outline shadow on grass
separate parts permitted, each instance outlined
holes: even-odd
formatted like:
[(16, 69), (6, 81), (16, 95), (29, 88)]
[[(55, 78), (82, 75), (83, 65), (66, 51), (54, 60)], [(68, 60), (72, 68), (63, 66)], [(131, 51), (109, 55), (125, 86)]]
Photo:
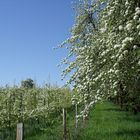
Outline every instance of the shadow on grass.
[(137, 129), (133, 130), (124, 130), (115, 132), (116, 135), (121, 136), (126, 135), (131, 137), (136, 136), (140, 137), (140, 129)]
[(131, 117), (133, 116), (126, 116), (121, 119), (133, 122), (137, 122), (140, 123), (140, 115), (137, 116), (133, 117), (135, 116)]
[(124, 110), (117, 108), (106, 108), (104, 109), (100, 109), (97, 111), (107, 111), (105, 112), (112, 111), (116, 111), (114, 112), (118, 111), (119, 112)]

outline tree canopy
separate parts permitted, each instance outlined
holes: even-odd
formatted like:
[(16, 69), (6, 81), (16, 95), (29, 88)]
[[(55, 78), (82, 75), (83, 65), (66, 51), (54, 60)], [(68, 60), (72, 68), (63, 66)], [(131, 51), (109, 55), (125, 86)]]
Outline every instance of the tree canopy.
[[(111, 1), (103, 0), (94, 1), (92, 0), (80, 0), (76, 7), (76, 20), (71, 32), (71, 37), (62, 43), (61, 47), (66, 46), (69, 50), (69, 55), (64, 59), (63, 64), (69, 65), (63, 72), (64, 77), (68, 74), (73, 70), (74, 71), (71, 77), (68, 82), (69, 84), (73, 84), (75, 88), (85, 95), (84, 101), (89, 105), (101, 99), (111, 97), (118, 97), (119, 102), (124, 105), (129, 105), (132, 109), (140, 107), (139, 100), (140, 102), (140, 90), (138, 85), (140, 77), (140, 0), (134, 0), (133, 1), (127, 0), (109, 0)], [(73, 62), (70, 58), (74, 56), (75, 60)]]
[(27, 79), (22, 81), (21, 82), (21, 87), (27, 88), (31, 88), (35, 87), (35, 83), (34, 80), (33, 80), (30, 78)]

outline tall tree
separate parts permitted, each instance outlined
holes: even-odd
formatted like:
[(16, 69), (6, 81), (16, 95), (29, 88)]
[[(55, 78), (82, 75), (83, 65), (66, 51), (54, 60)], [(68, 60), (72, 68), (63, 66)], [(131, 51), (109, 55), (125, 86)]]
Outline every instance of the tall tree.
[(137, 110), (140, 104), (138, 103), (140, 100), (139, 89), (137, 85), (140, 75), (140, 4), (139, 0), (135, 0), (131, 1), (127, 0), (109, 0), (111, 1), (103, 0), (94, 1), (84, 0), (80, 0), (78, 4), (76, 20), (74, 27), (72, 28), (72, 32), (71, 37), (65, 42), (61, 45), (67, 45), (70, 51), (68, 58), (64, 59), (64, 63), (68, 63), (69, 56), (75, 56), (75, 60), (69, 63), (69, 66), (63, 72), (64, 77), (74, 69), (75, 70), (68, 83), (74, 83), (74, 85), (79, 91), (84, 93), (84, 102), (88, 102), (88, 105), (93, 102), (95, 102), (103, 98), (107, 98), (111, 96), (119, 95), (120, 101), (122, 105), (126, 104), (126, 100), (133, 110)]
[(21, 81), (21, 86), (25, 88), (31, 88), (35, 87), (35, 83), (34, 80), (33, 80), (29, 78), (28, 79)]

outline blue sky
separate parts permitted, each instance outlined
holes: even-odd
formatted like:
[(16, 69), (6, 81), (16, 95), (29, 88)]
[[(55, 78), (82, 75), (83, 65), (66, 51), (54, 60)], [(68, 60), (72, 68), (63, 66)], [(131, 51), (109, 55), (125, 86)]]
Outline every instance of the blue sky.
[(0, 85), (10, 84), (14, 83), (19, 84), (21, 80), (28, 78), (32, 78), (37, 81), (37, 83), (41, 85), (45, 81), (49, 81), (54, 84), (57, 82), (58, 85), (63, 85), (65, 81), (61, 81), (61, 69), (56, 66), (67, 53), (67, 50), (63, 49), (54, 50), (52, 49), (65, 40), (70, 35), (69, 31), (73, 24), (74, 18), (74, 12), (72, 9), (72, 5), (70, 0), (1, 0), (0, 3)]

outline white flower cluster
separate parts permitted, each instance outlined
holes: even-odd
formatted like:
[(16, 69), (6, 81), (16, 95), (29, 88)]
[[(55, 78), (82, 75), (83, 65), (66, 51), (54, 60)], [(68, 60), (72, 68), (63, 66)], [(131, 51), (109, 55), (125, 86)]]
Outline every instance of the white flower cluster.
[(131, 22), (129, 24), (128, 22), (125, 28), (126, 28), (126, 30), (130, 31), (131, 30), (133, 26)]
[(136, 7), (135, 12), (136, 10), (135, 15), (140, 15), (140, 7)]
[(123, 30), (123, 26), (121, 24), (119, 27), (120, 32), (121, 31)]
[(122, 46), (125, 45), (126, 45), (130, 43), (133, 43), (131, 42), (135, 39), (131, 37), (127, 37), (123, 40), (122, 41)]
[(115, 44), (114, 47), (114, 49), (121, 48), (121, 45), (119, 44)]
[(106, 33), (104, 32), (108, 29), (104, 28), (101, 28), (100, 31), (102, 33)]
[(136, 7), (135, 12), (133, 19), (137, 21), (138, 19), (139, 21), (140, 13), (140, 8), (138, 7)]

